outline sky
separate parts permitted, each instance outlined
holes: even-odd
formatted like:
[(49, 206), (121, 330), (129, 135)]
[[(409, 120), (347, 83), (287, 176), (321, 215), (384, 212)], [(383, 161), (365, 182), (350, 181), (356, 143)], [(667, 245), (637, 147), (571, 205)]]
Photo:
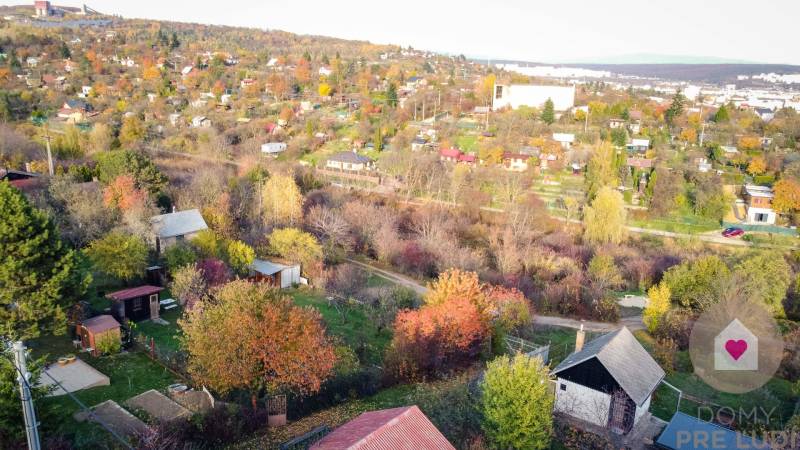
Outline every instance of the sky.
[[(102, 12), (130, 17), (284, 30), (295, 33), (321, 35), (399, 45), (472, 57), (558, 63), (597, 60), (632, 54), (703, 56), (764, 63), (800, 64), (800, 53), (795, 32), (800, 15), (800, 0), (661, 0), (554, 0), (543, 2), (539, 0), (409, 0), (386, 2), (359, 0), (229, 0), (219, 1), (197, 0), (85, 0), (88, 5)], [(54, 0), (57, 5), (79, 6), (82, 1)], [(0, 4), (20, 4), (21, 0), (0, 0)]]

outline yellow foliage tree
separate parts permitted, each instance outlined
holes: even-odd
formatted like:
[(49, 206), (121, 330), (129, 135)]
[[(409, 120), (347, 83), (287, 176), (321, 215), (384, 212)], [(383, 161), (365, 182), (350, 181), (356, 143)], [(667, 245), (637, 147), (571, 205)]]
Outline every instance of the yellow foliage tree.
[(437, 280), (428, 285), (428, 291), (424, 298), (425, 304), (436, 305), (444, 303), (450, 299), (465, 299), (477, 305), (482, 305), (484, 302), (484, 296), (478, 276), (475, 272), (462, 271), (458, 269), (451, 269), (440, 274)]
[(774, 198), (771, 206), (777, 211), (781, 213), (787, 213), (800, 210), (800, 183), (790, 179), (782, 179), (774, 185)]
[(302, 217), (302, 209), (303, 197), (293, 177), (289, 175), (274, 175), (265, 183), (262, 193), (263, 216), (265, 223), (272, 224), (296, 224)]
[(617, 191), (605, 185), (598, 192), (591, 206), (587, 207), (584, 214), (584, 237), (588, 242), (596, 244), (620, 244), (628, 234), (625, 224), (626, 218), (626, 212), (622, 195)]
[(765, 159), (761, 156), (754, 156), (751, 160), (747, 168), (747, 172), (754, 176), (763, 174), (766, 170), (766, 163)]
[(662, 282), (660, 284), (652, 286), (648, 291), (648, 295), (649, 301), (643, 312), (643, 320), (648, 330), (652, 333), (657, 329), (663, 317), (670, 308), (670, 301), (671, 293), (669, 288), (666, 283)]
[(682, 130), (680, 134), (680, 139), (688, 143), (695, 143), (697, 140), (697, 132), (694, 128), (688, 127)]
[(332, 90), (331, 86), (327, 83), (320, 83), (319, 87), (318, 88), (319, 95), (322, 97), (328, 97), (332, 94)]

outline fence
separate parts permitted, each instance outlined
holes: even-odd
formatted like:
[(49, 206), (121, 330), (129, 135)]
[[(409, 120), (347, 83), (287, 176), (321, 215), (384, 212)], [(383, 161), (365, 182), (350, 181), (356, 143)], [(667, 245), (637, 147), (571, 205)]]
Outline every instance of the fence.
[(549, 359), (550, 344), (542, 345), (537, 345), (531, 342), (521, 338), (509, 335), (505, 337), (505, 343), (510, 353), (523, 353), (530, 357), (539, 356), (545, 364)]
[(185, 380), (188, 379), (187, 364), (187, 359), (186, 354), (182, 352), (161, 347), (157, 345), (154, 338), (145, 335), (141, 333), (134, 332), (132, 339), (134, 350), (141, 351), (171, 370), (177, 375)]
[(323, 425), (312, 430), (302, 435), (280, 444), (279, 449), (282, 450), (306, 450), (314, 444), (319, 441), (331, 431), (327, 426)]
[(772, 225), (744, 224), (725, 222), (722, 223), (724, 228), (733, 227), (740, 228), (746, 231), (768, 233), (779, 234), (791, 236), (797, 236), (797, 230), (789, 228)]

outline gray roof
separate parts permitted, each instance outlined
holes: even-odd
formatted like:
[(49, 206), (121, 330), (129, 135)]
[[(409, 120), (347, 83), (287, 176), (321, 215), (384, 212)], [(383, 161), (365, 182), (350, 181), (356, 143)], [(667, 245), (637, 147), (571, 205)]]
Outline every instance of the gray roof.
[(285, 265), (265, 260), (255, 259), (250, 266), (253, 270), (264, 275), (272, 275), (292, 266), (294, 265)]
[(554, 375), (594, 358), (598, 360), (621, 387), (637, 405), (641, 406), (647, 399), (665, 376), (665, 372), (636, 339), (626, 326), (618, 330), (604, 335), (587, 343), (581, 351), (571, 354), (552, 371)]
[(193, 233), (208, 229), (207, 225), (198, 209), (192, 209), (190, 210), (182, 211), (155, 216), (150, 219), (154, 232), (159, 238), (166, 238)]
[(333, 155), (328, 159), (345, 163), (351, 163), (358, 164), (356, 163), (366, 164), (370, 163), (372, 160), (366, 156), (360, 155), (354, 152), (340, 152)]

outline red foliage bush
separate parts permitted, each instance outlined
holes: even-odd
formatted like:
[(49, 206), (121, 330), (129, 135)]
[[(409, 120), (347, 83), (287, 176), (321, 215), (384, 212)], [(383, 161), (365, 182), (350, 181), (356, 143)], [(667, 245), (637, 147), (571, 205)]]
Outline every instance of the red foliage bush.
[(205, 259), (198, 262), (197, 266), (206, 282), (206, 284), (210, 287), (221, 285), (226, 283), (232, 279), (232, 274), (229, 268), (225, 264), (224, 262), (218, 259), (210, 258), (209, 259)]
[(477, 307), (467, 299), (454, 299), (437, 305), (428, 305), (418, 310), (406, 310), (398, 313), (394, 323), (395, 333), (386, 359), (387, 373), (396, 381), (416, 381), (439, 376), (447, 372), (465, 367), (475, 360), (481, 352), (490, 334)]
[(405, 271), (424, 276), (431, 276), (435, 274), (436, 260), (436, 256), (424, 249), (417, 241), (408, 241), (405, 245), (399, 255), (396, 256), (395, 264), (401, 266)]

